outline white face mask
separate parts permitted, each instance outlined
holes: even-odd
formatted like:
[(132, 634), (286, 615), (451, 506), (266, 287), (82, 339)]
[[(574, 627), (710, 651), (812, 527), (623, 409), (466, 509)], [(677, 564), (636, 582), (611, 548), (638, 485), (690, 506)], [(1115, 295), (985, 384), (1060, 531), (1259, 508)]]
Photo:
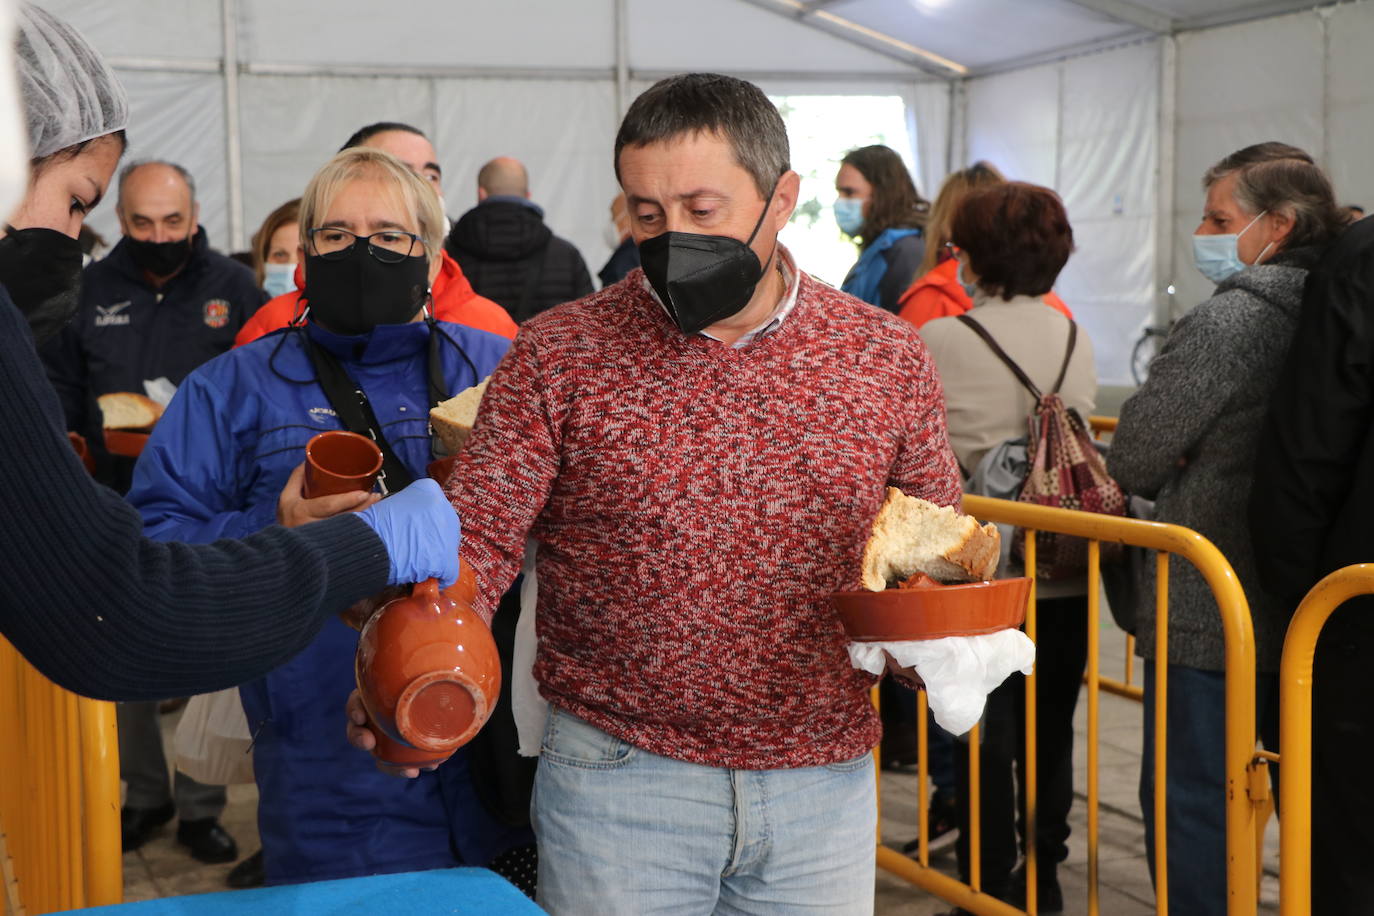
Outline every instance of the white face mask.
[[(1193, 245), (1195, 267), (1216, 285), (1250, 266), (1241, 260), (1238, 251), (1238, 239), (1259, 221), (1268, 211), (1258, 214), (1240, 233), (1213, 235), (1194, 234)], [(1261, 263), (1272, 246), (1272, 242), (1265, 246), (1256, 258), (1254, 264)]]
[(284, 295), (296, 289), (294, 274), (297, 266), (295, 262), (285, 263), (268, 263), (264, 265), (264, 276), (263, 289), (272, 297)]

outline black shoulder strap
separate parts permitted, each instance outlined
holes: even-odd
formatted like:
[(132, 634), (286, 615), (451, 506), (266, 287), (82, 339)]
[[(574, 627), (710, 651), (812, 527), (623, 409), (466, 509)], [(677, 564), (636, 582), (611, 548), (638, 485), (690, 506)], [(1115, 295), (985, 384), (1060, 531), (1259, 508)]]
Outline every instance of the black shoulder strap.
[(1069, 319), (1069, 333), (1066, 351), (1063, 362), (1052, 392), (1057, 394), (1060, 390), (1067, 373), (1076, 342), (1077, 328), (1076, 323)]
[[(977, 334), (1007, 366), (1038, 402), (1041, 397), (1041, 392), (1024, 372), (1009, 356), (992, 337), (990, 333), (979, 323), (967, 314), (960, 314), (957, 318)], [(1076, 343), (1077, 328), (1076, 323), (1070, 320), (1067, 348), (1061, 368), (1050, 393), (1059, 393), (1066, 375)]]
[(1038, 402), (1042, 393), (1025, 372), (1006, 353), (983, 326), (967, 314), (956, 315), (958, 320), (975, 332), (988, 346), (999, 359), (1003, 362)]
[(386, 439), (365, 392), (349, 375), (337, 358), (310, 338), (309, 333), (301, 329), (304, 345), (313, 367), (318, 381), (340, 421), (348, 431), (369, 437), (379, 446), (383, 455), (383, 465), (379, 480), (383, 494), (398, 491), (413, 482), (413, 476), (395, 454)]

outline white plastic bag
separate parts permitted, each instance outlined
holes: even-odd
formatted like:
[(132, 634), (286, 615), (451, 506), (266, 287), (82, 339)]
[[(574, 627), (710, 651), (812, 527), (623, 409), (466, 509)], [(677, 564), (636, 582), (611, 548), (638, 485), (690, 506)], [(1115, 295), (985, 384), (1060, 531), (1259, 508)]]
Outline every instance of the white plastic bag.
[(251, 753), (252, 739), (237, 687), (219, 691), (190, 697), (177, 726), (174, 738), (177, 768), (198, 781), (210, 785), (225, 785), (254, 782)]
[(937, 723), (953, 735), (962, 735), (971, 729), (982, 716), (987, 696), (1013, 672), (1032, 673), (1036, 647), (1020, 629), (1006, 629), (987, 634), (914, 641), (851, 643), (848, 648), (853, 667), (881, 676), (886, 669), (888, 655), (901, 667), (913, 667), (924, 682), (930, 708)]
[(537, 582), (535, 567), (537, 543), (532, 539), (527, 542), (523, 573), (524, 577), (521, 590), (520, 615), (517, 623), (510, 676), (512, 688), (512, 712), (516, 723), (519, 740), (518, 754), (533, 758), (539, 756), (548, 715), (548, 703), (540, 694), (532, 672), (537, 650), (536, 618)]

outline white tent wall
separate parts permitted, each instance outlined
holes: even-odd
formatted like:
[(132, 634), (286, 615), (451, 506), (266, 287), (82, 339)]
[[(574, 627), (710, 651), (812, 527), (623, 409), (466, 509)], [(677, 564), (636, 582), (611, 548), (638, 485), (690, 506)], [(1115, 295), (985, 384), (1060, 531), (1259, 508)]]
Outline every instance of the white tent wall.
[[(896, 93), (929, 108), (946, 89), (910, 65), (739, 0), (698, 0), (686, 5), (653, 0), (502, 0), (394, 0), (382, 11), (370, 0), (333, 0), (325, 17), (314, 4), (284, 4), (276, 0), (226, 0), (189, 4), (176, 0), (131, 0), (117, 4), (88, 0), (36, 0), (81, 29), (115, 64), (131, 93), (130, 157), (166, 157), (186, 166), (197, 179), (203, 224), (216, 248), (237, 249), (275, 206), (301, 193), (312, 172), (360, 125), (384, 119), (409, 122), (432, 136), (443, 166), (447, 210), (456, 218), (475, 203), (475, 177), (480, 164), (496, 155), (515, 155), (530, 168), (533, 197), (545, 208), (549, 226), (579, 247), (594, 273), (609, 253), (602, 231), (616, 187), (611, 160), (614, 133), (625, 105), (658, 76), (687, 69), (718, 69), (773, 86), (822, 94)], [(239, 127), (236, 142), (226, 136), (225, 9), (232, 17)], [(232, 219), (230, 151), (236, 144), (241, 163), (241, 208)], [(119, 234), (112, 205), (98, 209), (91, 225), (112, 241)], [(736, 40), (721, 42), (724, 21)]]
[(1160, 42), (1153, 41), (969, 81), (965, 88), (966, 150), (958, 166), (985, 158), (1012, 178), (1056, 188), (1063, 198), (1075, 231), (1076, 249), (1056, 287), (1093, 342), (1099, 377), (1104, 384), (1130, 385), (1129, 356), (1134, 339), (1152, 312), (1156, 285), (1154, 252), (1157, 211), (1155, 172), (1157, 159)]

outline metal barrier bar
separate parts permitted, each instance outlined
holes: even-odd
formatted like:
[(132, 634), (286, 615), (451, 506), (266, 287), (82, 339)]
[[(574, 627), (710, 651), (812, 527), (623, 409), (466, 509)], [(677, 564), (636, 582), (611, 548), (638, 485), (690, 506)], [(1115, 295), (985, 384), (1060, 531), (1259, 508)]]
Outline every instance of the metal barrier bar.
[(11, 645), (0, 638), (0, 721), (12, 723), (12, 740), (0, 744), (0, 854), (4, 859), (5, 906), (14, 913), (37, 914), (80, 907), (116, 904), (122, 901), (122, 855), (119, 838), (119, 781), (114, 704), (79, 697), (55, 685), (25, 661)]
[(1156, 570), (1156, 646), (1154, 708), (1154, 758), (1153, 811), (1155, 834), (1155, 884), (1158, 916), (1168, 916), (1167, 799), (1167, 720), (1168, 634), (1167, 594), (1168, 582), (1168, 554), (1160, 551), (1157, 555)]
[(1311, 823), (1313, 663), (1318, 636), (1332, 613), (1349, 598), (1374, 592), (1374, 564), (1355, 564), (1332, 573), (1317, 583), (1300, 604), (1287, 631), (1281, 659), (1280, 733), (1282, 766), (1280, 770), (1280, 796), (1285, 800), (1280, 826), (1280, 860), (1283, 868), (1280, 889), (1280, 913), (1284, 916), (1304, 916), (1310, 911), (1311, 889)]
[(1088, 916), (1098, 916), (1100, 909), (1099, 872), (1099, 845), (1100, 837), (1099, 812), (1100, 791), (1099, 780), (1100, 700), (1100, 604), (1099, 600), (1100, 572), (1100, 543), (1091, 540), (1088, 545), (1088, 598), (1087, 621), (1088, 642), (1087, 699), (1088, 703), (1087, 780), (1088, 809), (1087, 814), (1088, 846)]
[[(1037, 670), (1034, 666), (1031, 674), (1024, 679), (1025, 720), (1025, 803), (1026, 836), (1031, 838), (1026, 844), (1025, 868), (1027, 901), (1026, 910), (1029, 916), (1036, 916), (1038, 909), (1038, 844), (1034, 839), (1037, 835), (1038, 776), (1037, 757), (1037, 707), (1036, 698)], [(1039, 582), (1032, 573), (1028, 598), (1025, 631), (1032, 643), (1036, 643), (1038, 635), (1037, 591)], [(1024, 561), (1027, 570), (1037, 571), (1037, 536), (1032, 529), (1025, 532)]]
[[(1225, 740), (1229, 914), (1233, 916), (1252, 916), (1256, 909), (1258, 885), (1255, 846), (1255, 810), (1248, 793), (1248, 770), (1255, 747), (1255, 664), (1253, 631), (1246, 597), (1230, 565), (1215, 546), (1194, 531), (1157, 522), (1056, 509), (969, 495), (964, 497), (963, 510), (981, 520), (998, 522), (1033, 530), (1057, 532), (1098, 541), (1130, 544), (1181, 557), (1194, 564), (1210, 587), (1220, 610), (1225, 641), (1227, 734)], [(1002, 912), (989, 907), (976, 908), (961, 904), (980, 913)], [(1156, 875), (1167, 873), (1167, 859), (1161, 859)], [(1163, 794), (1163, 781), (1157, 781), (1157, 796)], [(1167, 560), (1163, 577), (1167, 588)], [(880, 863), (889, 858), (880, 854)]]

